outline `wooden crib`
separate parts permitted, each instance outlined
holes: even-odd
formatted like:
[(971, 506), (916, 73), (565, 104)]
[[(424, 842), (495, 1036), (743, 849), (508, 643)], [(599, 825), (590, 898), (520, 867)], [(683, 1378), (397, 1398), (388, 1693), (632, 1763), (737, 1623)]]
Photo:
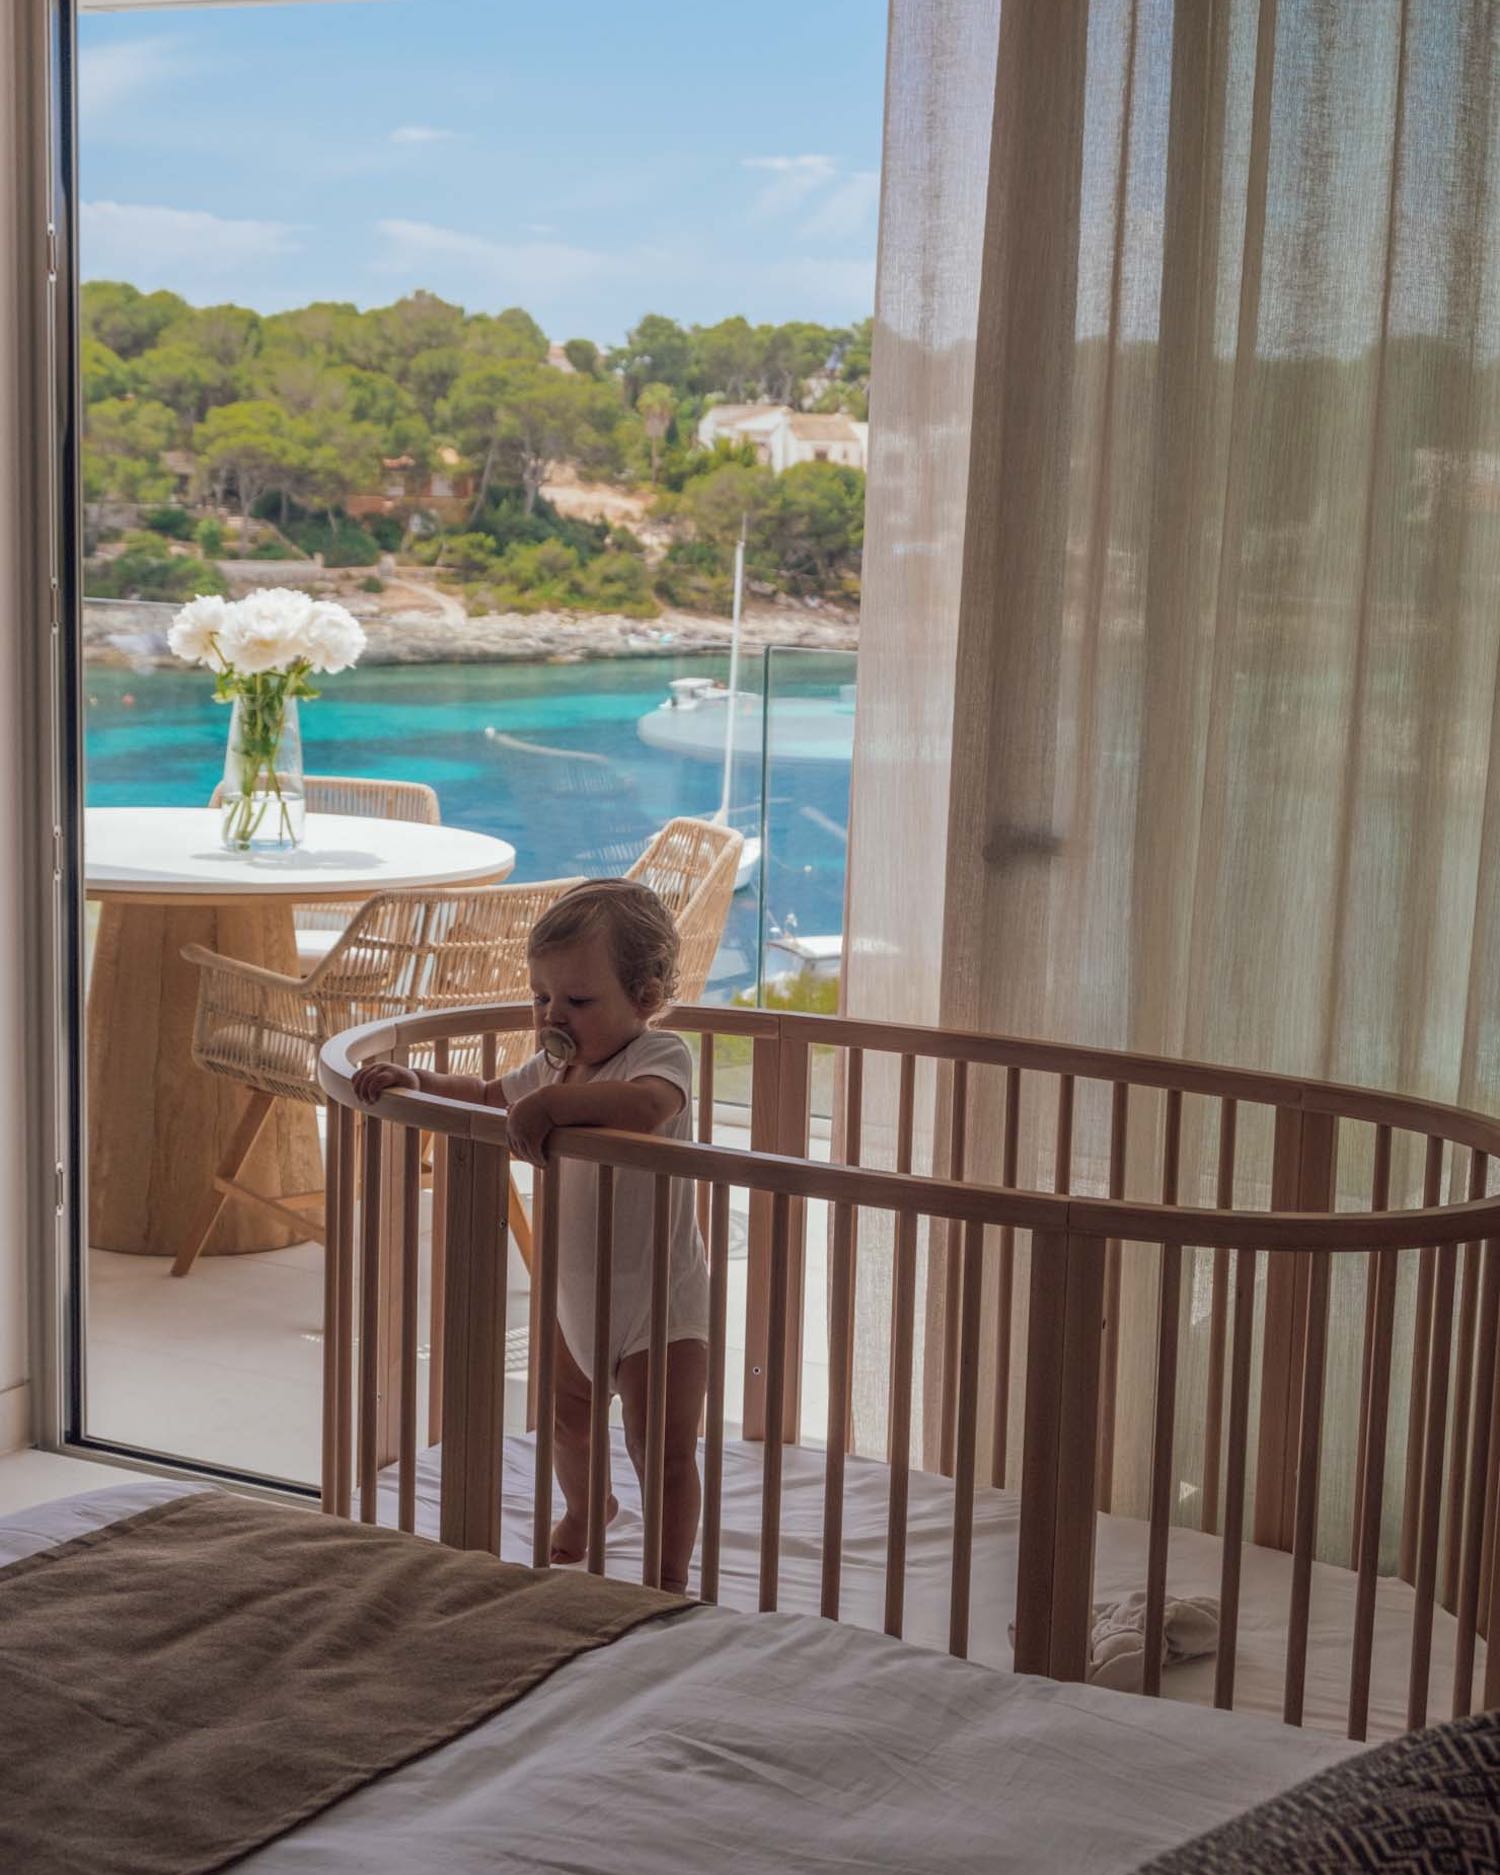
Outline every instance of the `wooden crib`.
[[(1014, 1667), (1067, 1680), (1084, 1677), (1103, 1544), (1139, 1533), (1147, 1693), (1159, 1693), (1170, 1563), (1210, 1542), (1222, 1628), (1207, 1698), (1236, 1706), (1245, 1568), (1281, 1567), (1279, 1708), (1288, 1723), (1332, 1722), (1305, 1709), (1315, 1600), (1339, 1607), (1337, 1663), (1348, 1693), (1335, 1721), (1355, 1739), (1371, 1735), (1372, 1671), (1400, 1623), (1396, 1726), (1500, 1704), (1500, 1649), (1486, 1650), (1500, 1596), (1493, 1556), (1500, 1491), (1500, 1197), (1487, 1194), (1500, 1123), (1476, 1113), (1364, 1090), (1043, 1042), (753, 1010), (681, 1008), (670, 1020), (698, 1048), (697, 1144), (574, 1128), (554, 1135), (556, 1161), (599, 1165), (602, 1194), (625, 1169), (656, 1177), (658, 1233), (640, 1575), (660, 1575), (668, 1191), (674, 1177), (695, 1183), (709, 1252), (712, 1308), (699, 1594), (721, 1599), (727, 1472), (757, 1444), (757, 1606), (784, 1607), (783, 1526), (789, 1476), (806, 1497), (800, 1389), (809, 1312), (805, 1254), (810, 1211), (826, 1223), (828, 1410), (819, 1454), (816, 1611), (842, 1619), (852, 1567), (843, 1524), (860, 1459), (851, 1438), (855, 1295), (860, 1258), (883, 1258), (890, 1284), (880, 1625), (906, 1633), (909, 1520), (938, 1502), (946, 1561), (946, 1645), (970, 1655), (976, 1593), (1014, 1620)], [(400, 1090), (364, 1111), (350, 1092), (354, 1068), (374, 1058), (482, 1068), (531, 1012), (517, 1005), (370, 1023), (327, 1044), (320, 1075), (329, 1100), (323, 1509), (374, 1521), (389, 1472), (400, 1524), (416, 1527), (420, 1436), (442, 1446), (439, 1528), (444, 1543), (499, 1549), (505, 1455), (507, 1133), (502, 1113)], [(551, 1465), (556, 1246), (550, 1170), (540, 1176), (527, 1353), (531, 1558), (544, 1565), (553, 1513)], [(1360, 1376), (1347, 1567), (1318, 1559), (1327, 1376), (1336, 1361)], [(1154, 1284), (1150, 1405), (1131, 1455), (1120, 1415), (1122, 1297)], [(748, 1213), (743, 1397), (726, 1404), (726, 1308), (732, 1215)], [(604, 1389), (597, 1385), (587, 1567), (606, 1568)], [(1207, 1367), (1202, 1412), (1177, 1425), (1180, 1365), (1190, 1337)], [(919, 1275), (925, 1277), (927, 1431), (919, 1455), (913, 1438)], [(1357, 1332), (1330, 1338), (1330, 1286), (1363, 1280)], [(1139, 1523), (1110, 1514), (1126, 1456), (1136, 1465)], [(429, 1294), (419, 1247), (420, 1203), (433, 1184)], [(986, 1533), (1019, 1524), (1010, 1549), (976, 1549), (976, 1516)], [(602, 1204), (598, 1280), (608, 1294), (611, 1230)], [(420, 1398), (419, 1325), (426, 1313), (432, 1352)], [(831, 1156), (811, 1136), (815, 1086)], [(722, 1144), (726, 1115), (748, 1134), (748, 1148)], [(1432, 1673), (1436, 1633), (1446, 1678), (1439, 1711)]]

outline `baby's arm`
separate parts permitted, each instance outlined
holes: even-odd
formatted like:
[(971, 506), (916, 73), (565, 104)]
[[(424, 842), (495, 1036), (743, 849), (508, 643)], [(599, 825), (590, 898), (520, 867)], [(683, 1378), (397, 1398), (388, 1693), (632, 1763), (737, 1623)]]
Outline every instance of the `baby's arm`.
[(685, 1101), (682, 1089), (664, 1078), (646, 1075), (632, 1080), (562, 1083), (543, 1087), (517, 1101), (510, 1111), (510, 1147), (515, 1154), (538, 1166), (544, 1162), (546, 1137), (555, 1127), (598, 1126), (633, 1132), (652, 1132), (680, 1111)]
[(501, 1106), (505, 1104), (501, 1080), (484, 1081), (481, 1077), (412, 1069), (392, 1063), (371, 1063), (359, 1069), (353, 1079), (353, 1087), (357, 1098), (366, 1103), (372, 1102), (391, 1087), (402, 1087), (474, 1104)]

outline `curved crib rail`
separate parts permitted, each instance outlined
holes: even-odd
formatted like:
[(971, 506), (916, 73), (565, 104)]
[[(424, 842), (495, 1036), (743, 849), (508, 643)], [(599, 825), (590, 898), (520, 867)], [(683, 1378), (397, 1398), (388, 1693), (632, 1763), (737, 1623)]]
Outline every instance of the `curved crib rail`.
[[(1159, 1692), (1168, 1546), (1186, 1466), (1194, 1468), (1200, 1528), (1222, 1537), (1221, 1634), (1214, 1703), (1232, 1706), (1245, 1541), (1292, 1553), (1284, 1717), (1302, 1722), (1324, 1430), (1330, 1284), (1351, 1268), (1365, 1277), (1350, 1564), (1357, 1578), (1348, 1714), (1349, 1736), (1365, 1736), (1397, 1367), (1410, 1330), (1397, 1570), (1416, 1592), (1406, 1723), (1427, 1722), (1435, 1608), (1456, 1617), (1453, 1711), (1500, 1703), (1500, 1648), (1488, 1651), (1475, 1689), (1477, 1646), (1500, 1614), (1500, 1573), (1492, 1565), (1500, 1490), (1500, 1197), (1487, 1189), (1500, 1123), (1479, 1113), (1370, 1090), (1040, 1041), (765, 1011), (680, 1007), (669, 1022), (698, 1043), (698, 1142), (691, 1144), (585, 1128), (559, 1131), (541, 1178), (528, 1333), (528, 1420), (538, 1432), (534, 1558), (548, 1558), (557, 1246), (547, 1194), (569, 1161), (655, 1176), (662, 1282), (649, 1362), (664, 1377), (666, 1204), (674, 1177), (695, 1183), (710, 1261), (712, 1327), (704, 1473), (703, 1595), (717, 1596), (726, 1404), (725, 1304), (732, 1206), (748, 1209), (747, 1344), (740, 1425), (764, 1445), (759, 1603), (777, 1605), (783, 1442), (800, 1437), (808, 1207), (825, 1209), (829, 1260), (822, 1612), (838, 1618), (845, 1454), (850, 1448), (855, 1296), (861, 1257), (888, 1253), (891, 1271), (886, 1631), (902, 1633), (919, 1269), (944, 1301), (923, 1457), (954, 1480), (950, 1649), (967, 1652), (974, 1499), (982, 1445), (990, 1446), (987, 1483), (1021, 1489), (1016, 1668), (1082, 1679), (1087, 1658), (1097, 1512), (1113, 1507), (1122, 1286), (1155, 1269), (1155, 1353), (1149, 1460), (1145, 1691)], [(502, 1112), (401, 1090), (358, 1110), (349, 1083), (357, 1065), (381, 1057), (443, 1065), (457, 1041), (478, 1039), (486, 1062), (531, 1013), (522, 1006), (441, 1011), (352, 1029), (325, 1046), (319, 1075), (330, 1104), (323, 1507), (349, 1515), (357, 1470), (361, 1517), (373, 1521), (380, 1468), (396, 1463), (400, 1522), (414, 1524), (419, 1362), (421, 1141), (430, 1135), (434, 1184), (427, 1438), (443, 1437), (442, 1540), (498, 1549), (505, 1380), (507, 1130)], [(1192, 1332), (1206, 1337), (1206, 1408), (1189, 1441), (1176, 1430), (1181, 1353)], [(662, 1443), (654, 1416), (645, 1472), (646, 1580), (659, 1573)], [(588, 1565), (604, 1568), (604, 1467), (594, 1466)], [(809, 1122), (815, 1083), (830, 1120), (831, 1160), (815, 1155)], [(734, 1100), (748, 1117), (748, 1150), (715, 1139)], [(601, 1205), (600, 1282), (607, 1282), (611, 1231)], [(1022, 1299), (1026, 1359), (1014, 1360)]]

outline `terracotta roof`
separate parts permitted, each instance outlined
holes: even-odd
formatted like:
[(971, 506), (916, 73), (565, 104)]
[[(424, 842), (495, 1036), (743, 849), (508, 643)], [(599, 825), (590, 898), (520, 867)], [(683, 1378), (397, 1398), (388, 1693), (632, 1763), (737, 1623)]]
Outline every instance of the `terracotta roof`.
[(858, 443), (858, 434), (849, 418), (841, 414), (793, 414), (790, 423), (792, 434), (799, 440), (809, 442), (825, 442)]
[(746, 404), (721, 404), (712, 406), (704, 412), (705, 419), (713, 419), (718, 427), (735, 426), (756, 420), (778, 421), (786, 412), (786, 406), (761, 403)]

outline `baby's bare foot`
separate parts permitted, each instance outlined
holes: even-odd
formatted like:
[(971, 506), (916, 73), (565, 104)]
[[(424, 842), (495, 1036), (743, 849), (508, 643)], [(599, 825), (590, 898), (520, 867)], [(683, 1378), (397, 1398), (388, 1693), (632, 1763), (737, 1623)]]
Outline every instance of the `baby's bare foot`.
[[(550, 1562), (554, 1564), (574, 1564), (583, 1560), (587, 1551), (587, 1522), (585, 1517), (575, 1515), (569, 1510), (554, 1526), (551, 1537)], [(611, 1493), (606, 1506), (606, 1524), (612, 1523), (618, 1513), (618, 1501)]]

